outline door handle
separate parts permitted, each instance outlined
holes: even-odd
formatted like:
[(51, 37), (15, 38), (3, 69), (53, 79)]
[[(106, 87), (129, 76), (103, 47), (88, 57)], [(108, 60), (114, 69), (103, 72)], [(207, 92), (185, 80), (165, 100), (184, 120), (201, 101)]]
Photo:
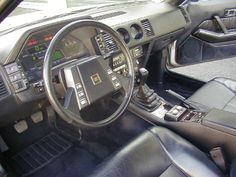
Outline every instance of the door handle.
[(232, 8), (234, 9), (226, 9), (225, 12), (225, 16), (228, 17), (236, 16), (236, 8)]
[(232, 32), (229, 32), (225, 34), (226, 33), (220, 33), (207, 30), (202, 29), (198, 29), (194, 34), (194, 36), (198, 37), (199, 38), (208, 42), (213, 43), (229, 41), (236, 40), (236, 31)]
[(203, 29), (199, 29), (193, 34), (197, 37), (208, 42), (214, 43), (219, 42), (229, 41), (236, 40), (236, 31), (229, 32), (226, 27), (222, 21), (219, 16), (214, 16), (214, 18), (219, 26), (221, 28), (222, 32), (216, 32)]

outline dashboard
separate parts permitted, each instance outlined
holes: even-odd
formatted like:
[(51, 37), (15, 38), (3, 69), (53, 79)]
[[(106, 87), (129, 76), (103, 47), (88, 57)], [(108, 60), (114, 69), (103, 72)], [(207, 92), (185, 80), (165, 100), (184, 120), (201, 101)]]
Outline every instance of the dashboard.
[[(68, 61), (75, 59), (79, 59), (93, 55), (101, 55), (105, 57), (109, 57), (111, 61), (111, 68), (116, 72), (125, 76), (128, 72), (126, 61), (124, 55), (120, 53), (115, 41), (109, 34), (101, 30), (90, 27), (84, 27), (78, 29), (71, 32), (63, 38), (55, 48), (53, 55), (53, 66), (56, 66)], [(39, 92), (44, 92), (42, 74), (44, 59), (47, 49), (50, 43), (54, 36), (62, 26), (57, 26), (44, 30), (36, 32), (31, 33), (26, 40), (19, 53), (15, 62), (9, 65), (6, 65), (5, 68), (9, 76), (9, 78), (14, 88), (16, 93), (21, 92), (25, 90), (29, 87), (34, 87)], [(142, 46), (138, 46), (133, 48), (130, 50), (131, 54), (135, 60), (136, 71), (138, 68), (139, 63), (138, 58), (143, 57), (143, 50)]]
[[(120, 5), (113, 6), (103, 9), (98, 9), (89, 13), (86, 12), (48, 20), (4, 33), (0, 33), (0, 40), (5, 42), (0, 45), (0, 106), (6, 106), (6, 113), (12, 109), (12, 104), (15, 110), (23, 105), (33, 101), (37, 102), (40, 99), (45, 99), (46, 97), (43, 84), (42, 75), (43, 60), (48, 47), (55, 34), (63, 27), (71, 22), (84, 18), (96, 20), (106, 24), (114, 29), (124, 41), (129, 49), (133, 60), (135, 71), (146, 64), (153, 50), (160, 50), (165, 47), (173, 41), (179, 36), (184, 33), (184, 29), (192, 22), (185, 10), (174, 6), (165, 2), (155, 3), (151, 1), (145, 2), (138, 2), (124, 6)], [(55, 49), (53, 56), (53, 65), (56, 66), (74, 59), (80, 59), (92, 55), (101, 55), (105, 58), (109, 57), (111, 61), (111, 68), (116, 72), (123, 75), (127, 74), (127, 68), (126, 61), (122, 53), (120, 53), (115, 42), (110, 35), (98, 29), (87, 28), (75, 30), (63, 38), (60, 43)], [(5, 113), (0, 111), (0, 118)], [(11, 102), (8, 101), (10, 98)]]

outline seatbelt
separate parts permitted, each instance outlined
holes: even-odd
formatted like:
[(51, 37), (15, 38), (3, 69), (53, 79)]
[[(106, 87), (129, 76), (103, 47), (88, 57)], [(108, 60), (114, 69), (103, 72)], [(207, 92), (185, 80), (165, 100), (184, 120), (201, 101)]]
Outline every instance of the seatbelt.
[(226, 166), (226, 162), (224, 153), (222, 148), (220, 147), (215, 147), (217, 148), (213, 148), (210, 152), (211, 157), (212, 159), (215, 163), (222, 171), (223, 172), (225, 173), (227, 169)]

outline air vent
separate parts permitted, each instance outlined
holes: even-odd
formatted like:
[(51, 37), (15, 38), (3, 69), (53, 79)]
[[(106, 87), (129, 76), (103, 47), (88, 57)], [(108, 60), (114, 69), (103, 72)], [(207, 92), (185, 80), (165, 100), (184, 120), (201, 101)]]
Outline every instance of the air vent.
[(122, 28), (118, 28), (117, 31), (121, 37), (122, 37), (126, 44), (130, 42), (130, 37), (129, 33), (126, 29)]
[(0, 99), (2, 99), (8, 95), (9, 95), (9, 93), (4, 82), (3, 81), (2, 77), (0, 75)]
[(142, 20), (141, 23), (144, 30), (144, 32), (146, 35), (146, 36), (150, 37), (148, 36), (153, 36), (154, 34), (152, 27), (148, 19), (144, 19), (146, 20)]
[(108, 52), (116, 51), (118, 48), (115, 41), (114, 40), (109, 34), (105, 33), (103, 33), (104, 40), (106, 48)]
[(113, 17), (125, 14), (127, 13), (123, 11), (116, 11), (118, 12), (114, 12), (102, 15), (94, 17), (95, 20), (101, 20)]

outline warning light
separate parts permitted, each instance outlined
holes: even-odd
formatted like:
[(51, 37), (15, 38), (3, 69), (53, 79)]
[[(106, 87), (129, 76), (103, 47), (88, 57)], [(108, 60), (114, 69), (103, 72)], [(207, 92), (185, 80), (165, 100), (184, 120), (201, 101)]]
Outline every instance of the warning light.
[(38, 41), (35, 39), (30, 39), (27, 43), (28, 46), (32, 46), (38, 44)]
[(51, 35), (45, 35), (44, 37), (44, 41), (48, 41), (52, 40), (53, 36)]

